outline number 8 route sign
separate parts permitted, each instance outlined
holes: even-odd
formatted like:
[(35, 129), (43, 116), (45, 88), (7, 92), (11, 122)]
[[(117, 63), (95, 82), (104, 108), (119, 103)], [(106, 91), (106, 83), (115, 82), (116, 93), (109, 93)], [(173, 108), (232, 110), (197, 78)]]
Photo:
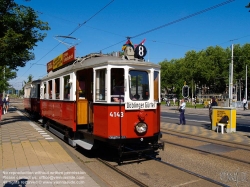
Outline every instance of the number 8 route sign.
[(140, 44), (137, 46), (136, 47), (134, 51), (135, 52), (134, 57), (139, 59), (143, 59), (144, 55), (145, 57), (147, 53), (147, 50), (145, 46), (141, 44)]

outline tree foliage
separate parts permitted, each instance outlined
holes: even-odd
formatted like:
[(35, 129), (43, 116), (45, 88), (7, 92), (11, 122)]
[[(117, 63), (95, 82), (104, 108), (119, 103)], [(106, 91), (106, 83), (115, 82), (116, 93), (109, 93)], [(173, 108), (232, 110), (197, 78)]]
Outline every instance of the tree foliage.
[(49, 30), (48, 23), (39, 20), (37, 14), (32, 8), (21, 5), (16, 4), (13, 0), (0, 0), (0, 49), (1, 47), (0, 57), (1, 65), (5, 65), (14, 70), (18, 67), (23, 67), (27, 61), (34, 59), (34, 55), (31, 51), (37, 43), (37, 42), (41, 41), (45, 38), (46, 34), (41, 31)]
[(10, 80), (16, 77), (16, 72), (14, 72), (9, 68), (6, 66), (0, 66), (0, 72), (1, 76), (0, 81), (0, 93), (7, 89), (11, 86), (8, 82)]
[[(205, 87), (209, 88), (211, 93), (226, 93), (229, 82), (229, 66), (231, 62), (231, 48), (224, 49), (219, 46), (211, 47), (211, 46), (206, 49), (201, 51), (189, 51), (186, 53), (184, 58), (168, 60), (163, 60), (165, 61), (159, 63), (161, 66), (162, 87), (169, 93), (175, 93), (180, 95), (183, 86), (185, 82), (190, 88), (195, 85), (199, 88)], [(236, 84), (239, 79), (244, 80), (246, 75), (246, 65), (250, 66), (250, 44), (246, 44), (242, 46), (238, 45), (234, 45), (233, 58), (234, 63), (233, 84)]]

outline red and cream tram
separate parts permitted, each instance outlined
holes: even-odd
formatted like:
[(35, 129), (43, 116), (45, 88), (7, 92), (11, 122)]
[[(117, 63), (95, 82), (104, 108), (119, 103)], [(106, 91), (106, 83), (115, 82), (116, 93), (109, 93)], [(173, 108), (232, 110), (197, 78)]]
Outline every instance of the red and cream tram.
[[(78, 145), (88, 150), (92, 149), (93, 145), (101, 141), (115, 146), (120, 150), (120, 154), (127, 153), (126, 147), (132, 148), (140, 147), (140, 152), (144, 150), (152, 150), (163, 149), (164, 145), (158, 141), (161, 136), (160, 127), (160, 66), (156, 64), (152, 63), (136, 58), (133, 50), (131, 55), (132, 46), (127, 46), (122, 57), (110, 56), (99, 54), (91, 54), (81, 58), (75, 58), (75, 48), (73, 47), (47, 64), (47, 68), (48, 74), (40, 80), (36, 87), (40, 85), (40, 90), (36, 92), (40, 102), (41, 117), (46, 128), (65, 140), (73, 146)], [(39, 81), (36, 81), (25, 85), (25, 88), (33, 86), (34, 90), (34, 83)], [(31, 108), (26, 103), (25, 106)]]

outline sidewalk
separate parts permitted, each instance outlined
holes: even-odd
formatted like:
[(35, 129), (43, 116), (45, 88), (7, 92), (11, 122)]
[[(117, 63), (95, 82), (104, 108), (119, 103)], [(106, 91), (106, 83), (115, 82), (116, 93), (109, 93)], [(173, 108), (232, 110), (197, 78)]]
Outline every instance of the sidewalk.
[(26, 187), (45, 186), (47, 187), (52, 186), (60, 186), (66, 187), (73, 186), (96, 187), (101, 185), (100, 179), (87, 168), (84, 168), (83, 164), (79, 164), (73, 154), (68, 153), (55, 139), (45, 132), (43, 128), (30, 121), (14, 108), (10, 108), (8, 113), (2, 116), (2, 119), (0, 131), (0, 160), (1, 158), (0, 167), (0, 183), (5, 187), (9, 186), (14, 187), (27, 183)]

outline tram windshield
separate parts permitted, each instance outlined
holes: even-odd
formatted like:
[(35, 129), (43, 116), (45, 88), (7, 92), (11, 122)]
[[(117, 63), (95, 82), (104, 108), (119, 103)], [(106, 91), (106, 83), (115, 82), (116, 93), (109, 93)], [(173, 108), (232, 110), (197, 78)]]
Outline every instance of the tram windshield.
[(129, 70), (129, 89), (130, 99), (133, 100), (148, 100), (149, 98), (149, 83), (148, 72), (144, 71), (135, 70), (131, 70), (130, 72)]

